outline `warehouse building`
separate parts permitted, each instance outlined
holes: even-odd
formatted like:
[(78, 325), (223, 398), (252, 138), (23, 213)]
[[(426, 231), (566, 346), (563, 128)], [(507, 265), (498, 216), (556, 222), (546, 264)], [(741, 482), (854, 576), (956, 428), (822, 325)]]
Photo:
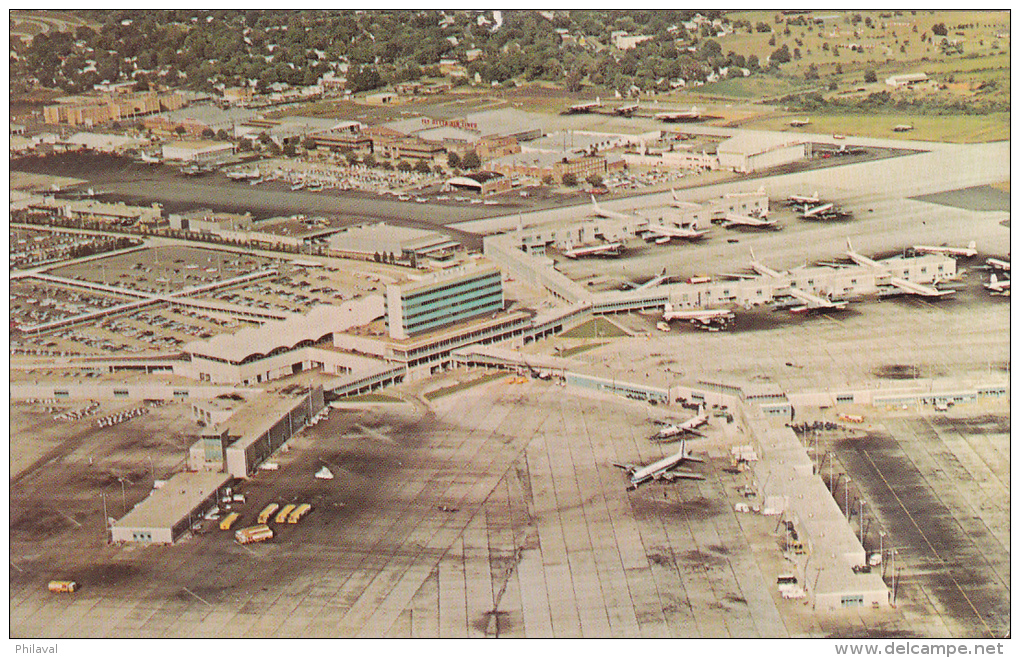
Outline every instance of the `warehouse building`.
[(196, 141), (181, 141), (164, 144), (162, 148), (162, 158), (169, 162), (199, 164), (213, 164), (226, 161), (234, 154), (235, 148), (231, 142), (221, 142), (204, 140)]
[(203, 516), (216, 504), (220, 491), (228, 485), (232, 479), (229, 474), (213, 472), (183, 472), (175, 475), (122, 518), (114, 523), (111, 529), (113, 542), (134, 542), (146, 544), (172, 544), (202, 520)]
[(717, 153), (720, 168), (742, 173), (750, 173), (799, 161), (811, 156), (811, 148), (809, 143), (791, 139), (785, 136), (762, 133), (750, 133), (746, 132), (719, 143)]
[(504, 302), (501, 273), (498, 267), (487, 264), (461, 266), (402, 284), (387, 285), (386, 294), (386, 315), (389, 334), (393, 339), (404, 339), (439, 328), (484, 315), (497, 313), (503, 310)]
[(481, 171), (449, 179), (444, 186), (444, 191), (467, 191), (475, 193), (481, 196), (485, 196), (509, 191), (512, 187), (510, 179), (499, 173), (488, 171)]
[(329, 239), (329, 251), (332, 256), (349, 257), (372, 260), (379, 254), (392, 254), (402, 260), (429, 258), (444, 260), (460, 249), (461, 245), (440, 232), (389, 225), (384, 222), (374, 224), (362, 225), (349, 228), (334, 234)]

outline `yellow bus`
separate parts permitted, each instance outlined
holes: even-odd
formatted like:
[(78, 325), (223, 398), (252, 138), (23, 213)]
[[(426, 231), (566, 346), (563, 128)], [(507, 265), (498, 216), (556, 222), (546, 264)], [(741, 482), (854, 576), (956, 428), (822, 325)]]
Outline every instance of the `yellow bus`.
[(307, 503), (303, 503), (291, 512), (288, 518), (288, 524), (296, 524), (307, 513), (311, 510), (311, 505)]
[(239, 517), (239, 512), (232, 512), (221, 520), (219, 526), (221, 530), (229, 530)]
[(269, 503), (260, 513), (258, 517), (258, 524), (263, 524), (267, 523), (269, 519), (280, 507), (280, 505), (276, 503)]
[(297, 506), (293, 504), (288, 504), (275, 516), (275, 522), (279, 524), (280, 523), (286, 523), (289, 515)]

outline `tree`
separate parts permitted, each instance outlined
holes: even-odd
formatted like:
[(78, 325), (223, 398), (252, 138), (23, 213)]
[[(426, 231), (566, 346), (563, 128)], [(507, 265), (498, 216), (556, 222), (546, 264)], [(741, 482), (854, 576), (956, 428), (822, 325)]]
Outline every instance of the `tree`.
[(573, 187), (577, 185), (577, 180), (576, 176), (572, 173), (568, 172), (563, 175), (561, 181), (564, 185), (569, 187)]
[(186, 132), (186, 130), (183, 125), (177, 125), (174, 129), (173, 131), (179, 136), (177, 137), (183, 137), (183, 136)]
[(452, 168), (459, 168), (461, 165), (461, 159), (458, 153), (454, 151), (450, 151), (447, 155), (447, 161), (448, 165)]
[(431, 169), (429, 165), (423, 160), (419, 160), (415, 166), (415, 170), (419, 173), (427, 175), (427, 174), (431, 173)]
[(542, 178), (542, 180), (543, 184), (548, 185), (553, 185), (554, 183), (554, 179), (551, 175), (547, 175)]
[(593, 187), (599, 187), (603, 185), (603, 180), (601, 176), (593, 173), (586, 178), (586, 182)]
[(221, 141), (229, 141), (229, 135), (225, 129), (221, 129), (216, 132), (216, 138)]
[(346, 153), (345, 157), (349, 165), (352, 166), (356, 165), (358, 162), (358, 155), (352, 151)]
[(774, 51), (770, 56), (770, 63), (775, 64), (780, 64), (789, 62), (792, 59), (787, 45), (785, 44)]
[(397, 169), (402, 172), (407, 172), (412, 171), (413, 167), (410, 163), (405, 160), (400, 160), (397, 165)]
[(870, 69), (865, 71), (864, 76), (864, 81), (867, 83), (873, 83), (877, 82), (877, 73), (873, 70)]
[(813, 62), (809, 66), (805, 74), (805, 79), (810, 80), (815, 80), (819, 79), (819, 75), (817, 67)]
[(482, 165), (479, 157), (476, 152), (473, 150), (464, 155), (462, 162), (462, 166), (466, 169), (476, 169)]
[(362, 162), (365, 166), (370, 168), (374, 167), (378, 164), (376, 159), (372, 153), (364, 155)]
[(943, 37), (948, 35), (948, 30), (944, 23), (939, 23), (932, 26), (932, 34), (939, 36), (943, 36)]

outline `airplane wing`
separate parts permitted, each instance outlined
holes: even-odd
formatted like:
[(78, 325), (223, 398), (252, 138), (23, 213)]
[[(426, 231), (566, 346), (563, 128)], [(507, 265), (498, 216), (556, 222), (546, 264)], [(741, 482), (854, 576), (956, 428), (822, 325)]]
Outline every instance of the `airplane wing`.
[(728, 223), (756, 227), (772, 227), (776, 225), (775, 220), (771, 221), (733, 213), (726, 213), (724, 220)]
[(890, 283), (897, 288), (907, 293), (927, 297), (942, 297), (955, 294), (956, 290), (939, 290), (933, 286), (926, 286), (895, 277), (890, 279)]
[(638, 469), (638, 466), (631, 464), (624, 464), (613, 462), (612, 465), (618, 468), (628, 471), (628, 473), (632, 473)]
[(838, 306), (831, 301), (796, 288), (790, 288), (788, 292), (792, 296), (800, 301), (804, 302), (808, 308), (833, 308)]

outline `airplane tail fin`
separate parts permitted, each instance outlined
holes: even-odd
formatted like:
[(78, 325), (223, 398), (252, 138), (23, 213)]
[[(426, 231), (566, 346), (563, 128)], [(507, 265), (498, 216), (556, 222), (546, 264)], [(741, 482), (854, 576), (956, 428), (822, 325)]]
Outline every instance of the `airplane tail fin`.
[(590, 195), (593, 206), (595, 210), (599, 210), (600, 209), (598, 204), (594, 196), (595, 195)]
[(661, 277), (665, 276), (666, 270), (666, 266), (664, 265), (662, 269), (659, 273), (658, 276)]
[(671, 191), (672, 197), (674, 200), (675, 201), (679, 201), (675, 188), (671, 188)]
[(749, 247), (750, 254), (752, 262), (756, 262), (756, 257), (752, 247)]
[(852, 245), (850, 238), (847, 238), (847, 243), (848, 253), (856, 253)]
[(601, 101), (600, 97), (597, 96), (596, 101), (596, 105), (601, 106)]
[(976, 241), (973, 241), (973, 240), (969, 242), (967, 246), (968, 249), (976, 249)]
[(758, 194), (759, 194), (763, 195), (766, 194), (766, 190), (764, 185), (761, 185), (758, 189)]
[(992, 286), (996, 286), (998, 282), (998, 280), (997, 276), (993, 273), (990, 277), (990, 285)]

